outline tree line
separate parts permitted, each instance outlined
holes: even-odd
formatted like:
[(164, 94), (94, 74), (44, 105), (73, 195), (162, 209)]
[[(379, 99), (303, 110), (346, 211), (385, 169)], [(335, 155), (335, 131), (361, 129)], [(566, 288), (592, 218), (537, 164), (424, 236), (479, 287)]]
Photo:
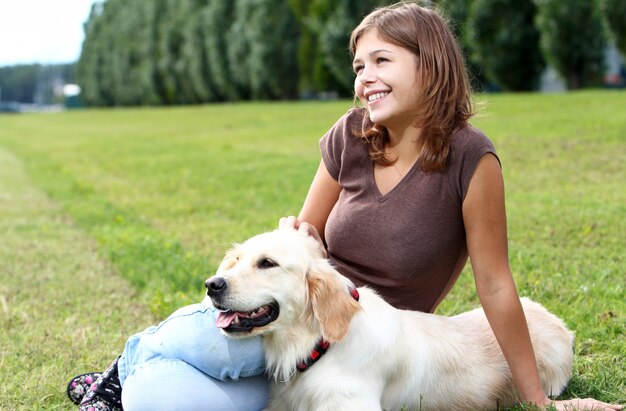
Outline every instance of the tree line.
[(180, 104), (249, 99), (291, 99), (331, 90), (337, 91), (341, 95), (348, 95), (351, 87), (350, 60), (346, 49), (348, 33), (362, 16), (377, 6), (388, 2), (380, 0), (170, 0), (108, 0), (94, 5), (85, 27), (86, 36), (77, 69), (77, 77), (83, 91), (82, 98), (91, 105), (129, 105)]
[(622, 54), (626, 56), (626, 2), (620, 0), (440, 0), (440, 4), (455, 23), (455, 32), (465, 52), (469, 70), (479, 84), (492, 84), (507, 91), (527, 91), (537, 89), (541, 75), (548, 64), (556, 70), (570, 89), (600, 85), (605, 71), (604, 55), (610, 37), (615, 42)]
[[(132, 0), (106, 0), (95, 3), (84, 26), (85, 34), (81, 56), (76, 66), (76, 78), (82, 89), (81, 99), (90, 106), (190, 104), (221, 101), (314, 98), (330, 92), (341, 97), (352, 96), (353, 77), (347, 45), (350, 32), (364, 16), (376, 7), (395, 3), (389, 0)], [(495, 88), (510, 91), (536, 90), (542, 73), (548, 63), (555, 68), (571, 89), (600, 85), (604, 71), (604, 51), (610, 37), (622, 53), (626, 56), (626, 2), (622, 0), (438, 0), (421, 2), (444, 11), (463, 49), (475, 90)]]

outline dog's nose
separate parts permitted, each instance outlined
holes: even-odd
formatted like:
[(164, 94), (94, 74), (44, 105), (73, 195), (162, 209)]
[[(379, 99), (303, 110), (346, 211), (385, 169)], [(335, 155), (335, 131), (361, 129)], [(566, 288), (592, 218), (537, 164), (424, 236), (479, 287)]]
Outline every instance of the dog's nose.
[(224, 292), (227, 288), (227, 284), (224, 278), (220, 277), (213, 277), (205, 280), (205, 285), (207, 289), (207, 296), (215, 296)]

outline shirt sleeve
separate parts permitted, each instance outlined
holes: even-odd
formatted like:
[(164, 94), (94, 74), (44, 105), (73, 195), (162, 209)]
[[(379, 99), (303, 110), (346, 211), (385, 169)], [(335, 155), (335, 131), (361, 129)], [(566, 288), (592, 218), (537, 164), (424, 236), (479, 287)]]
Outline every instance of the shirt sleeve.
[(350, 138), (355, 138), (353, 127), (359, 127), (362, 117), (356, 109), (351, 109), (349, 112), (342, 116), (326, 134), (320, 139), (320, 147), (322, 159), (327, 170), (332, 177), (338, 182), (346, 154), (347, 146), (347, 140)]
[(458, 149), (453, 151), (455, 158), (452, 167), (459, 168), (456, 170), (457, 176), (455, 189), (462, 203), (465, 199), (472, 177), (481, 158), (488, 153), (493, 155), (500, 161), (493, 143), (479, 130), (472, 127), (467, 127), (457, 135), (458, 139)]

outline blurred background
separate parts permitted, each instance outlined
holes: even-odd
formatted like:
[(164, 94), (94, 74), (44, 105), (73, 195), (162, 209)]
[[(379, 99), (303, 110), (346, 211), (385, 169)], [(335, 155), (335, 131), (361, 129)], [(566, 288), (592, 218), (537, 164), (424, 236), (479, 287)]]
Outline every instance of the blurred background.
[[(378, 6), (391, 4), (395, 1), (371, 0), (0, 0), (0, 111), (47, 111), (87, 106), (141, 106), (197, 104), (238, 100), (333, 99), (352, 96), (353, 77), (347, 45), (350, 32), (366, 13)], [(626, 0), (437, 0), (420, 3), (442, 10), (449, 19), (464, 51), (475, 90), (483, 92), (512, 91), (562, 91), (574, 89), (606, 87), (623, 88), (626, 83)]]

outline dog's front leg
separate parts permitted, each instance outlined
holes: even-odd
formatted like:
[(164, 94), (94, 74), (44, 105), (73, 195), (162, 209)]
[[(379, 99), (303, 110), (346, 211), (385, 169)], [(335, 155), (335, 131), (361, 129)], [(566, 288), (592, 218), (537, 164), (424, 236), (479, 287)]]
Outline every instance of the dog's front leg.
[(356, 399), (352, 398), (347, 398), (339, 402), (335, 401), (330, 401), (318, 404), (314, 410), (308, 410), (311, 411), (353, 411), (357, 410), (362, 411), (383, 411), (378, 400), (363, 398)]
[(267, 407), (263, 411), (293, 411), (295, 407), (291, 407), (289, 403), (285, 398), (286, 392), (290, 389), (284, 384), (274, 382), (270, 382), (270, 393)]
[(286, 404), (283, 403), (279, 406), (275, 404), (268, 404), (268, 407), (263, 409), (263, 411), (293, 411), (286, 407)]
[(285, 401), (276, 400), (272, 399), (273, 400), (270, 400), (267, 407), (262, 411), (293, 411), (288, 405)]

